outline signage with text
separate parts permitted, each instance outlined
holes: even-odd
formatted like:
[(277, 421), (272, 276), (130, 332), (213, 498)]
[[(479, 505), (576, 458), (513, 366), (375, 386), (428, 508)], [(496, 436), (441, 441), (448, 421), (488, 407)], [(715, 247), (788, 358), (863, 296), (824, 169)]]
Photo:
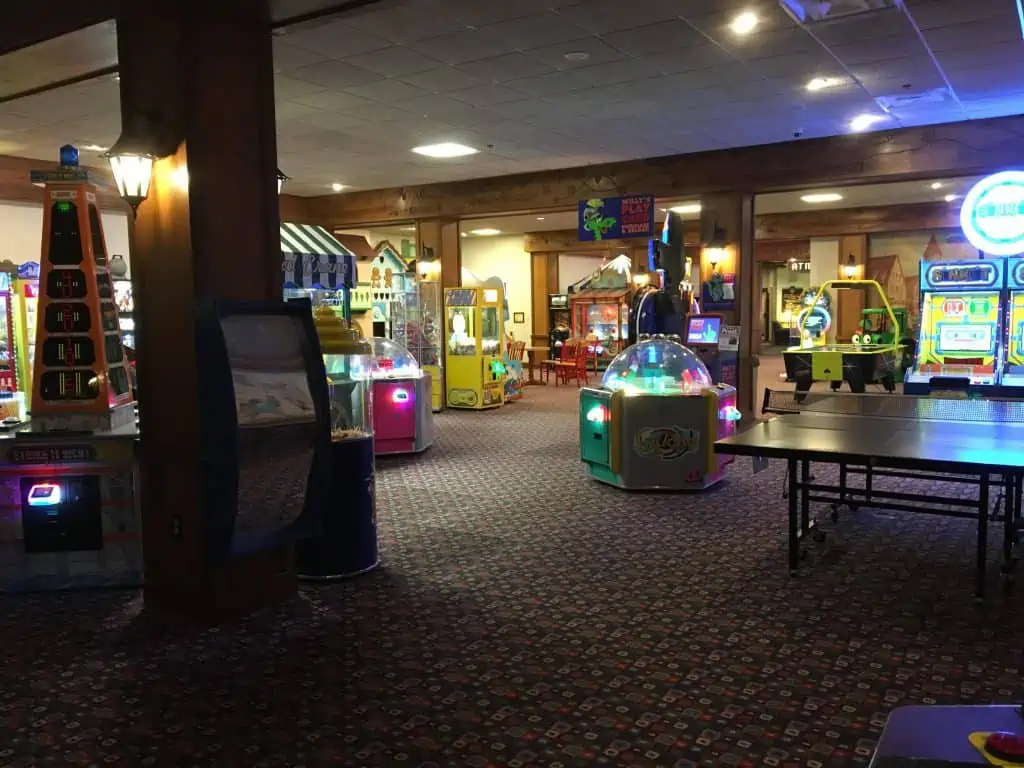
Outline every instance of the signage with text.
[(632, 195), (607, 198), (593, 198), (579, 202), (578, 211), (578, 237), (580, 241), (595, 241), (631, 238), (651, 238), (655, 236), (655, 203), (653, 195)]
[(968, 241), (981, 251), (994, 256), (1011, 256), (1024, 253), (1024, 171), (1012, 170), (988, 176), (974, 185), (965, 197), (960, 214), (961, 227)]

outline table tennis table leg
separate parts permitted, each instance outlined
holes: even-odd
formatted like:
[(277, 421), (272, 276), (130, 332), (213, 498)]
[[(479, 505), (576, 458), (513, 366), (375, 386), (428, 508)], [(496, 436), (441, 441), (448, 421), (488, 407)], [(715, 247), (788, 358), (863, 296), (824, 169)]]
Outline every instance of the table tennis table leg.
[(799, 533), (798, 502), (799, 502), (798, 463), (794, 457), (788, 460), (788, 503), (789, 507), (788, 532), (788, 550), (789, 570), (791, 575), (796, 575), (798, 570), (800, 541)]
[(978, 519), (976, 563), (976, 585), (975, 594), (977, 601), (985, 598), (985, 587), (987, 559), (987, 546), (989, 503), (989, 488), (990, 478), (989, 474), (985, 473), (979, 476)]
[(801, 462), (801, 475), (800, 482), (802, 491), (800, 509), (800, 525), (801, 539), (805, 539), (810, 530), (810, 502), (807, 487), (810, 483), (810, 462), (805, 460)]

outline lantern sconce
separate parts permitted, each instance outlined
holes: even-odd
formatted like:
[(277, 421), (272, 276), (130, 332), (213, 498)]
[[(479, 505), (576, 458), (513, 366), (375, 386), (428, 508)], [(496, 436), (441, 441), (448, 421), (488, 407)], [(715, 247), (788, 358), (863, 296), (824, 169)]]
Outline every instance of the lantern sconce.
[(851, 253), (848, 257), (847, 263), (843, 267), (843, 273), (845, 278), (849, 280), (853, 279), (857, 276), (858, 268), (854, 255)]
[(285, 183), (291, 180), (291, 178), (285, 174), (278, 168), (276, 173), (277, 185), (277, 192), (279, 196), (281, 194), (284, 183)]

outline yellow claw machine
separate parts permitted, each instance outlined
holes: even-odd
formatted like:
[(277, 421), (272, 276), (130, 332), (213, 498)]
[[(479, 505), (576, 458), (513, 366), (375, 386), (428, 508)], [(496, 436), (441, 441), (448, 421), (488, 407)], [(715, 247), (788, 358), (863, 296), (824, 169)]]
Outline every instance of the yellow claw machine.
[(497, 287), (445, 288), (446, 390), (446, 404), (450, 408), (483, 409), (499, 407), (504, 403), (505, 372), (503, 342), (503, 317), (504, 299), (502, 289)]

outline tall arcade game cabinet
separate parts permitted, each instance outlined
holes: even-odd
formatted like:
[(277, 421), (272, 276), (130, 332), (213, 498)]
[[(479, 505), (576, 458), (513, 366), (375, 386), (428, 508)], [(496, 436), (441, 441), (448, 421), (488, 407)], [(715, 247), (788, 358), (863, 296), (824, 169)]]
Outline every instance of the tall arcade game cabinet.
[(140, 585), (142, 578), (142, 553), (136, 487), (134, 403), (125, 362), (95, 185), (78, 163), (78, 152), (69, 145), (61, 148), (59, 170), (32, 173), (32, 181), (45, 187), (37, 331), (29, 424), (0, 436), (0, 591)]
[(1024, 397), (1024, 256), (1015, 256), (1007, 259), (1007, 284), (1008, 288), (1006, 330), (1006, 353), (1001, 382), (1001, 394), (1014, 397)]
[(504, 297), (500, 287), (460, 288), (445, 288), (446, 388), (446, 403), (449, 408), (484, 409), (499, 407), (504, 403), (505, 371), (503, 348), (504, 337), (503, 326)]
[(998, 383), (1005, 294), (1005, 261), (1001, 259), (981, 259), (966, 261), (920, 262), (920, 283), (921, 299), (920, 326), (916, 365), (905, 374), (904, 391), (908, 394), (926, 394), (938, 390), (965, 390), (979, 394), (993, 394)]

